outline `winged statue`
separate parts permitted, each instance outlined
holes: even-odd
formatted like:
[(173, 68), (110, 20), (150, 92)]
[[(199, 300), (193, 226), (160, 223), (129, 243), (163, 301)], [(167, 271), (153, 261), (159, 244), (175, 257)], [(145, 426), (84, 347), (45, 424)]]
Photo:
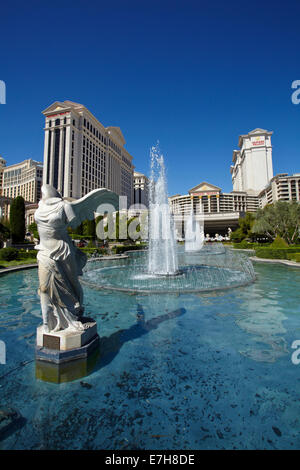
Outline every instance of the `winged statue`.
[(97, 212), (101, 212), (101, 208), (105, 207), (105, 211), (117, 211), (119, 207), (118, 195), (107, 189), (95, 189), (80, 199), (73, 201), (69, 201), (63, 198), (53, 186), (45, 184), (42, 188), (42, 198), (35, 213), (35, 220), (37, 224), (40, 240), (39, 244), (35, 247), (38, 251), (37, 259), (38, 263), (39, 289), (43, 321), (44, 332), (56, 332), (67, 328), (71, 330), (84, 331), (84, 325), (80, 320), (83, 314), (83, 292), (78, 277), (82, 274), (82, 270), (87, 261), (86, 255), (74, 245), (67, 231), (68, 225), (75, 229), (84, 219), (92, 220)]

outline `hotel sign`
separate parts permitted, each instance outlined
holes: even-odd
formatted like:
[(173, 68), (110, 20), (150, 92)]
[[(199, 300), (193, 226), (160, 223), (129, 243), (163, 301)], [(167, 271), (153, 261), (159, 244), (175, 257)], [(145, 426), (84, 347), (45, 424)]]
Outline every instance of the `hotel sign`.
[(47, 115), (47, 118), (52, 117), (50, 118), (55, 118), (53, 117), (64, 115), (69, 113), (67, 112), (56, 113), (58, 112), (54, 113), (56, 114), (51, 114)]
[(193, 193), (192, 192), (191, 196), (200, 196), (198, 197), (207, 196), (215, 196), (219, 195), (219, 192), (217, 191), (208, 191), (206, 192), (201, 191)]
[(265, 145), (265, 138), (260, 136), (258, 137), (253, 137), (251, 138), (251, 142), (253, 146), (258, 146)]

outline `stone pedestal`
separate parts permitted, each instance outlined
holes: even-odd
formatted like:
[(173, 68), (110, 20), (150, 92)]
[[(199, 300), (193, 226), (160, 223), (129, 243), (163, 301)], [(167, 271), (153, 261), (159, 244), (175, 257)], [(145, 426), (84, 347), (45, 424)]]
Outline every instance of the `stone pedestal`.
[(84, 331), (75, 331), (67, 328), (67, 329), (56, 332), (45, 332), (43, 326), (39, 326), (37, 329), (36, 354), (36, 360), (59, 364), (83, 358), (87, 358), (95, 349), (99, 348), (99, 337), (97, 333), (97, 325), (95, 321), (89, 318), (82, 318), (81, 321), (85, 327)]
[(100, 355), (99, 348), (96, 348), (86, 357), (60, 363), (56, 363), (37, 359), (35, 364), (36, 378), (43, 381), (53, 383), (64, 383), (69, 382), (83, 378), (91, 374), (95, 368)]

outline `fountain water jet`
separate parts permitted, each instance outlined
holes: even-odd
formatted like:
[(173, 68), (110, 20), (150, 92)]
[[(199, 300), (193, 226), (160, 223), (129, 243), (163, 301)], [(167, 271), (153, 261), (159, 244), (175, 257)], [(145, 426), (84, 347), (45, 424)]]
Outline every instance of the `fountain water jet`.
[(166, 276), (174, 275), (178, 274), (178, 264), (175, 235), (173, 223), (170, 212), (168, 201), (166, 174), (164, 160), (163, 156), (160, 152), (158, 144), (151, 148), (151, 171), (149, 187), (149, 238), (148, 261), (148, 273), (153, 275)]
[(204, 230), (203, 223), (201, 224), (196, 220), (193, 211), (193, 207), (189, 216), (186, 223), (185, 238), (185, 252), (191, 252), (198, 251), (202, 249), (204, 241)]

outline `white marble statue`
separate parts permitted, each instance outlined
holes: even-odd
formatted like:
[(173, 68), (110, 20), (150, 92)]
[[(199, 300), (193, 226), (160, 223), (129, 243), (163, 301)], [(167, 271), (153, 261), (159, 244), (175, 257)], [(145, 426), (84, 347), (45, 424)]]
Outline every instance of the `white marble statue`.
[(81, 274), (87, 260), (84, 253), (75, 247), (67, 231), (68, 226), (75, 228), (84, 220), (94, 218), (94, 213), (101, 204), (109, 204), (118, 210), (118, 195), (106, 189), (95, 189), (82, 198), (73, 202), (64, 200), (55, 188), (49, 185), (42, 185), (42, 196), (35, 217), (41, 242), (35, 247), (38, 251), (37, 258), (38, 262), (39, 290), (44, 328), (44, 332), (55, 332), (67, 328), (71, 330), (84, 330), (84, 325), (80, 322), (83, 312), (83, 292), (78, 278)]

